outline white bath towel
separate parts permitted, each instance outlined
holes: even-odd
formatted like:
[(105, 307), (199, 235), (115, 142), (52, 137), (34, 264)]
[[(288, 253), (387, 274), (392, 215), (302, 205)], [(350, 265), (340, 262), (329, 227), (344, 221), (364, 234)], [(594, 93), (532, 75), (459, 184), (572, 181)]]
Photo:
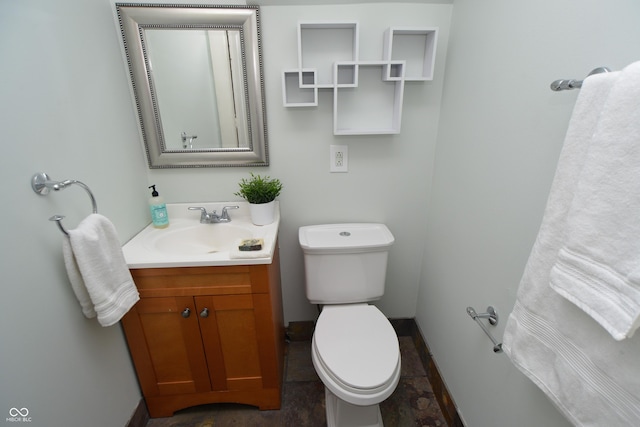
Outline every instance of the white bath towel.
[(579, 178), (568, 215), (566, 240), (559, 252), (557, 261), (551, 272), (551, 287), (586, 312), (599, 323), (617, 340), (631, 337), (640, 324), (640, 62), (636, 62), (622, 70), (604, 106)]
[(139, 299), (139, 294), (126, 264), (114, 225), (105, 217), (98, 214), (92, 214), (83, 220), (76, 229), (68, 231), (69, 237), (65, 237), (63, 241), (63, 251), (67, 273), (73, 289), (86, 317), (91, 318), (96, 317), (101, 325), (106, 327), (117, 323)]
[(623, 341), (616, 341), (586, 313), (549, 287), (550, 272), (565, 241), (567, 215), (570, 209), (575, 189), (588, 154), (601, 111), (612, 87), (619, 77), (619, 72), (591, 76), (586, 79), (576, 102), (538, 236), (534, 244), (519, 287), (515, 306), (507, 321), (502, 348), (515, 365), (549, 396), (551, 400), (574, 425), (594, 427), (611, 426), (640, 426), (640, 340), (639, 336)]

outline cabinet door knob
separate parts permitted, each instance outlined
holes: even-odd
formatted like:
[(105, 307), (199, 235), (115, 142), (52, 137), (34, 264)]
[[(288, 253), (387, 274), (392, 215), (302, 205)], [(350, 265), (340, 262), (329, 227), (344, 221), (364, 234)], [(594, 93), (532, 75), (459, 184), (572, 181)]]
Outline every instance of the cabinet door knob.
[(191, 312), (191, 311), (187, 306), (181, 313), (182, 317), (184, 318), (188, 318), (190, 316)]
[(208, 308), (204, 308), (200, 313), (200, 316), (203, 318), (207, 318), (209, 315), (209, 310)]

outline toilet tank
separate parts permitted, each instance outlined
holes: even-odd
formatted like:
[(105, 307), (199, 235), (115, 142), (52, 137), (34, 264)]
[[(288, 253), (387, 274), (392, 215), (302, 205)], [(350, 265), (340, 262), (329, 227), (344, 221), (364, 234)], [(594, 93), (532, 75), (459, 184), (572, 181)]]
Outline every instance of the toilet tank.
[(379, 299), (384, 293), (386, 270), (389, 249), (394, 242), (394, 236), (384, 224), (368, 223), (352, 223), (350, 224), (333, 224), (304, 226), (299, 229), (299, 241), (304, 253), (306, 295), (310, 302), (316, 304), (334, 304), (364, 302)]

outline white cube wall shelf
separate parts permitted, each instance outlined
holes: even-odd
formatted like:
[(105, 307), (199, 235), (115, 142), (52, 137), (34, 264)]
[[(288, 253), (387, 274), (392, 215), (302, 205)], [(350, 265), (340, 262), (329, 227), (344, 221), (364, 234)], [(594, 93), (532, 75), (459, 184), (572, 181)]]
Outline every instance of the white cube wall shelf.
[(432, 81), (437, 43), (438, 28), (406, 27), (391, 27), (385, 31), (383, 39), (383, 60), (362, 61), (358, 59), (359, 45), (358, 22), (300, 22), (298, 26), (298, 68), (284, 70), (282, 75), (283, 105), (287, 107), (314, 107), (318, 105), (318, 90), (334, 90), (334, 135), (395, 134), (400, 132), (402, 108), (405, 81)]
[[(360, 61), (356, 63), (336, 63), (334, 67), (334, 76), (340, 67), (353, 66), (356, 76), (354, 84), (336, 84), (334, 88), (333, 122), (335, 135), (396, 134), (400, 132), (403, 95), (404, 91), (404, 61), (389, 62), (385, 61)], [(390, 76), (390, 70), (394, 70), (397, 75)]]
[(318, 105), (318, 88), (315, 84), (316, 78), (316, 74), (315, 70), (306, 70), (293, 69), (289, 70), (284, 70), (282, 75), (283, 99), (283, 103), (285, 107), (305, 107)]
[(385, 31), (384, 37), (383, 54), (383, 59), (388, 61), (395, 60), (407, 60), (407, 68), (405, 72), (405, 80), (410, 81), (427, 81), (433, 79), (435, 58), (438, 34), (438, 28), (392, 27)]
[(357, 62), (352, 61), (343, 63), (339, 62), (335, 62), (333, 69), (333, 79), (334, 87), (357, 87), (357, 66)]
[(298, 26), (298, 69), (312, 68), (317, 70), (317, 80), (314, 84), (320, 88), (333, 88), (332, 71), (333, 63), (337, 61), (357, 61), (359, 47), (358, 22), (301, 22)]

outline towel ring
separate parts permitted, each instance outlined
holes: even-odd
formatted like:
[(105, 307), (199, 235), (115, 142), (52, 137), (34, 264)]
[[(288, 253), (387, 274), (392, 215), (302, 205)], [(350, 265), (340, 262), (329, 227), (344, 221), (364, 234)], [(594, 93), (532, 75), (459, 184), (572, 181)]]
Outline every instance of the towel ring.
[[(33, 191), (40, 195), (45, 195), (49, 194), (50, 190), (58, 191), (65, 188), (70, 185), (74, 184), (83, 188), (89, 196), (92, 204), (92, 210), (94, 214), (98, 214), (96, 199), (88, 186), (80, 181), (74, 180), (56, 181), (50, 180), (50, 177), (46, 173), (42, 172), (33, 175), (31, 182), (31, 184)], [(63, 226), (61, 222), (65, 217), (62, 215), (55, 215), (49, 218), (50, 221), (55, 221), (62, 232), (67, 236), (69, 236), (68, 231)]]

